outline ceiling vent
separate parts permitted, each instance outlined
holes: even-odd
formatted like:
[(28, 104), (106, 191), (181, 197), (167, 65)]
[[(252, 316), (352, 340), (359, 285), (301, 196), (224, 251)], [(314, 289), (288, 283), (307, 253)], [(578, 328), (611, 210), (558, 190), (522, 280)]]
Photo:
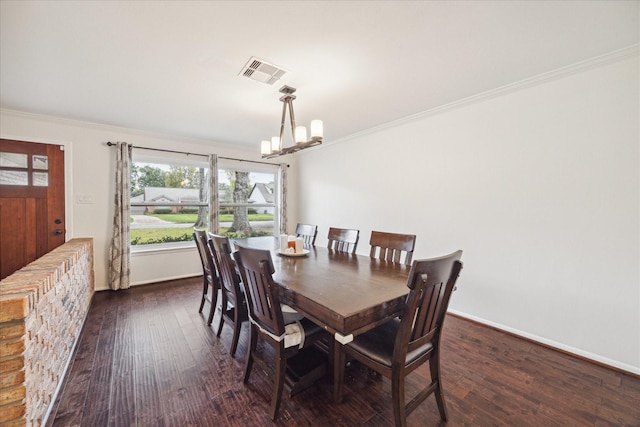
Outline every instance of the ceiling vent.
[(264, 83), (271, 85), (280, 79), (286, 72), (286, 70), (255, 57), (252, 57), (245, 65), (239, 74), (239, 75)]

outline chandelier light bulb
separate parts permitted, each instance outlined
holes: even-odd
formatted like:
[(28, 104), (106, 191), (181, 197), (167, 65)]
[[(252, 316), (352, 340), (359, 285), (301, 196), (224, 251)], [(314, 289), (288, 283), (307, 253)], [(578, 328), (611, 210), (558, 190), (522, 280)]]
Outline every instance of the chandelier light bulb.
[(280, 137), (275, 136), (271, 138), (271, 152), (276, 152), (280, 150)]
[(322, 138), (323, 136), (323, 124), (322, 120), (312, 120), (310, 125), (311, 129), (311, 138)]
[(263, 140), (261, 143), (261, 154), (263, 155), (267, 155), (271, 153), (271, 142), (267, 140)]
[(302, 126), (297, 126), (295, 129), (295, 142), (299, 144), (300, 143), (308, 142), (307, 141), (307, 134), (306, 127)]

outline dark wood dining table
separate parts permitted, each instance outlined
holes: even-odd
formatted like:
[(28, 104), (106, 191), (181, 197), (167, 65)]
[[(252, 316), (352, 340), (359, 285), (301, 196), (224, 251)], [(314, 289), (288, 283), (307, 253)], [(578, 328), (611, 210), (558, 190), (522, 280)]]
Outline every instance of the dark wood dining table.
[[(408, 290), (406, 284), (410, 269), (410, 266), (373, 259), (367, 256), (338, 252), (322, 247), (309, 247), (309, 253), (303, 256), (280, 255), (278, 239), (270, 236), (232, 240), (237, 245), (270, 250), (275, 270), (273, 277), (275, 282), (281, 287), (281, 300), (332, 334), (336, 342), (343, 345), (352, 341), (354, 336), (364, 332), (400, 314), (403, 308)], [(333, 345), (334, 349), (333, 361), (339, 350), (339, 345)]]

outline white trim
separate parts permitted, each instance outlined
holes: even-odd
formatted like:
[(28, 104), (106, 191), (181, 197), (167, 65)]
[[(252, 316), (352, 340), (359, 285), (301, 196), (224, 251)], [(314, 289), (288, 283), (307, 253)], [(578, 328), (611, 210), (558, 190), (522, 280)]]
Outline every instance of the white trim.
[(634, 44), (624, 48), (609, 52), (605, 54), (582, 61), (518, 81), (464, 98), (411, 115), (334, 140), (325, 142), (321, 145), (313, 147), (309, 151), (351, 140), (357, 139), (424, 118), (494, 98), (526, 88), (538, 85), (548, 81), (562, 78), (574, 74), (631, 57), (640, 55), (640, 44)]
[[(59, 125), (74, 126), (115, 133), (126, 133), (132, 135), (137, 135), (150, 138), (170, 139), (175, 140), (177, 139), (182, 141), (201, 145), (210, 146), (213, 141), (216, 145), (216, 148), (224, 147), (233, 150), (238, 150), (239, 148), (237, 144), (202, 139), (184, 136), (178, 133), (164, 133), (148, 131), (141, 129), (110, 125), (99, 123), (34, 113), (30, 112), (5, 108), (0, 108), (0, 113), (33, 120), (44, 121)], [(251, 147), (240, 147), (241, 150), (245, 150)], [(110, 148), (105, 145), (107, 141), (104, 141), (105, 148)]]
[(206, 157), (195, 156), (186, 154), (178, 153), (151, 152), (151, 149), (147, 149), (144, 147), (134, 147), (132, 151), (132, 162), (137, 163), (142, 163), (154, 165), (156, 164), (169, 166), (173, 165), (186, 166), (209, 169), (208, 161)]
[(218, 170), (230, 170), (235, 171), (259, 173), (274, 174), (278, 174), (279, 164), (274, 163), (272, 164), (257, 163), (250, 161), (236, 160), (226, 159), (223, 155), (219, 155), (218, 160)]
[[(168, 281), (177, 280), (195, 277), (200, 277), (203, 275), (201, 274), (188, 274), (166, 277), (161, 278), (163, 279), (154, 279), (135, 282), (130, 283), (130, 286), (136, 286), (148, 284), (152, 284), (160, 283)], [(105, 290), (109, 290), (109, 288), (100, 289), (100, 290), (96, 289), (96, 291)]]
[(560, 350), (583, 357), (584, 358), (628, 372), (638, 375), (640, 375), (640, 368), (617, 361), (589, 352), (532, 334), (525, 332), (494, 322), (456, 310), (448, 310), (448, 312), (460, 317), (474, 321), (481, 324), (489, 326), (496, 329), (508, 332), (514, 335), (522, 337), (548, 346)]
[[(189, 241), (165, 243), (150, 244), (144, 245), (131, 245), (131, 257), (146, 256), (152, 256), (160, 252), (167, 253), (178, 253), (197, 249), (194, 240), (189, 240)], [(187, 227), (185, 230), (189, 230)]]

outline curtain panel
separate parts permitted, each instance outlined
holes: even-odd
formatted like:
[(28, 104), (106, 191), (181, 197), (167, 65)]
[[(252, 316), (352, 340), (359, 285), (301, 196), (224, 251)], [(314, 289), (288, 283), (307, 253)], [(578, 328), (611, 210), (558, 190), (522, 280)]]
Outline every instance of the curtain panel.
[(209, 231), (214, 234), (219, 234), (219, 205), (218, 182), (218, 157), (215, 153), (208, 156), (209, 168), (209, 178), (208, 182), (209, 198)]
[(116, 184), (112, 239), (110, 249), (109, 285), (112, 290), (125, 289), (130, 288), (130, 254), (131, 250), (130, 243), (130, 199), (132, 152), (132, 146), (124, 142), (117, 142), (116, 159), (116, 171), (115, 176)]

